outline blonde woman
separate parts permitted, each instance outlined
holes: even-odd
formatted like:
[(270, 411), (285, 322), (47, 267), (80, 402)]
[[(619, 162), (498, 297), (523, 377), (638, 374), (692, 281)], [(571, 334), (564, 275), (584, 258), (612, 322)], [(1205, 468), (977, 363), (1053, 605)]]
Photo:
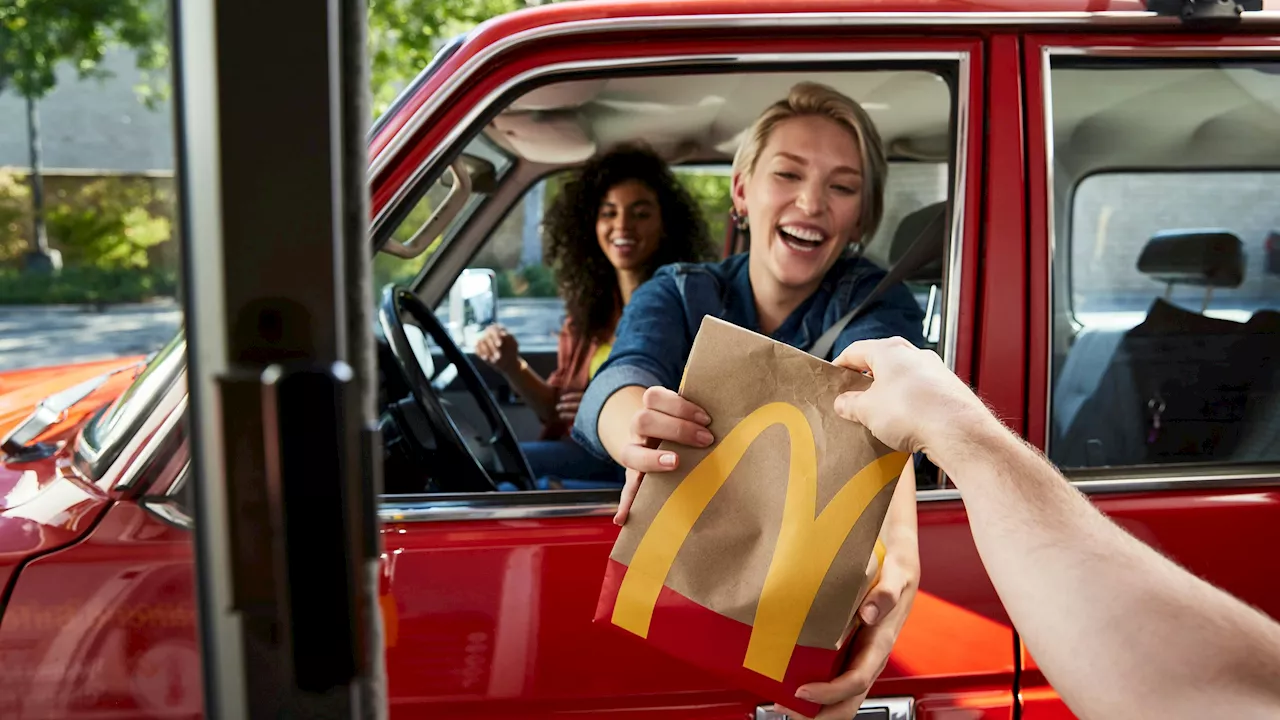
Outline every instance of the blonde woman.
[[(873, 236), (883, 214), (887, 163), (879, 135), (866, 112), (855, 101), (826, 86), (806, 82), (793, 87), (786, 98), (768, 107), (752, 126), (734, 158), (732, 192), (735, 225), (749, 236), (749, 251), (717, 263), (667, 265), (634, 294), (621, 319), (611, 354), (583, 396), (573, 428), (573, 438), (602, 458), (609, 457), (629, 470), (616, 522), (623, 523), (643, 473), (667, 471), (680, 466), (678, 453), (653, 449), (663, 439), (698, 448), (712, 444), (707, 413), (675, 393), (701, 319), (709, 314), (804, 350), (872, 291), (885, 272), (860, 256), (861, 243)], [(869, 627), (860, 633), (850, 669), (833, 682), (803, 686), (797, 695), (828, 706), (820, 717), (851, 718), (883, 668), (914, 598), (919, 579), (914, 468), (908, 463), (892, 501), (882, 537), (888, 550), (880, 582), (858, 610)], [(841, 332), (829, 358), (857, 340), (896, 337), (921, 345), (923, 312), (904, 286), (893, 288)]]

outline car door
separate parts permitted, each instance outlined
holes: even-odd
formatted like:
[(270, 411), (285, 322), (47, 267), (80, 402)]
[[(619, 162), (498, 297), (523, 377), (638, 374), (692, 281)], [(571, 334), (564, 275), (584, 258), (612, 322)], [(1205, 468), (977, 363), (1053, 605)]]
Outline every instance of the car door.
[[(385, 549), (384, 604), (388, 624), (387, 661), (393, 717), (547, 717), (568, 712), (643, 711), (647, 717), (744, 717), (759, 701), (592, 621), (605, 563), (618, 530), (611, 522), (617, 491), (559, 492), (384, 497), (380, 508)], [(986, 51), (978, 37), (932, 36), (915, 27), (905, 37), (885, 38), (868, 29), (890, 21), (880, 14), (865, 23), (858, 15), (716, 17), (673, 6), (666, 18), (592, 18), (568, 5), (505, 18), (490, 25), (453, 55), (375, 142), (373, 208), (381, 223), (394, 223), (398, 203), (482, 125), (528, 87), (553, 81), (661, 74), (646, 82), (679, 81), (678, 73), (792, 71), (794, 78), (925, 64), (938, 69), (945, 90), (951, 148), (943, 157), (942, 191), (949, 213), (941, 350), (962, 376), (973, 377), (978, 308), (981, 216), (993, 210), (1022, 213), (1021, 196), (1014, 192), (983, 202), (985, 152), (997, 152), (1002, 163), (1010, 156), (983, 142), (987, 92)], [(1008, 619), (982, 569), (956, 492), (931, 486), (919, 492), (922, 586), (915, 607), (873, 695), (897, 717), (949, 717), (961, 709), (968, 717), (1009, 718), (1012, 711), (1015, 652)], [(417, 290), (429, 304), (440, 299), (477, 248), (445, 244)], [(1016, 104), (993, 121), (1017, 119), (1017, 89), (1006, 84), (1001, 91)], [(777, 25), (791, 28), (796, 37), (777, 32)]]
[[(1096, 505), (1130, 532), (1198, 575), (1274, 617), (1280, 617), (1280, 567), (1271, 551), (1280, 517), (1280, 444), (1276, 443), (1275, 367), (1266, 337), (1251, 347), (1247, 329), (1280, 306), (1280, 283), (1265, 269), (1266, 237), (1280, 219), (1280, 49), (1274, 37), (1241, 32), (1209, 40), (1187, 33), (1132, 35), (1034, 35), (1026, 38), (1028, 169), (1030, 184), (1030, 329), (1027, 439), (1044, 448)], [(1206, 255), (1235, 265), (1239, 280), (1220, 283), (1203, 276), (1195, 260), (1170, 258), (1188, 284), (1173, 283), (1143, 260), (1143, 250), (1170, 236), (1210, 227), (1239, 239), (1240, 256)], [(1072, 717), (1023, 648), (1023, 719)], [(1173, 315), (1223, 330), (1221, 336), (1171, 328), (1163, 319)], [(1158, 340), (1165, 354), (1154, 361), (1143, 353)]]

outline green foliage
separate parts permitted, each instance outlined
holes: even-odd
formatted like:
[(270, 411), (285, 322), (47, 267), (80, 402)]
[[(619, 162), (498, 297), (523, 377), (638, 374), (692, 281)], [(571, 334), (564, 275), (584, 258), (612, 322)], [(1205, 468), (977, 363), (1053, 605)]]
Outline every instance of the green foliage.
[(171, 192), (157, 188), (145, 178), (127, 178), (111, 177), (94, 179), (83, 186), (73, 195), (64, 190), (57, 193), (47, 212), (47, 224), (50, 237), (62, 251), (65, 263), (103, 269), (147, 268), (149, 262), (148, 250), (171, 239), (171, 224), (168, 215), (152, 213), (156, 205), (171, 210), (173, 201)]
[(16, 259), (28, 248), (26, 234), (30, 228), (30, 187), (23, 176), (12, 173), (0, 172), (0, 263)]
[(176, 270), (161, 268), (118, 268), (106, 270), (81, 266), (68, 266), (55, 276), (26, 274), (15, 268), (0, 268), (0, 305), (96, 303), (106, 304), (143, 301), (159, 297), (173, 297), (177, 293), (178, 279)]
[[(68, 61), (82, 77), (103, 77), (107, 74), (98, 66), (110, 44), (120, 44), (136, 50), (138, 65), (145, 72), (166, 68), (169, 60), (165, 12), (166, 4), (159, 0), (12, 0), (0, 5), (0, 91), (12, 87), (20, 96), (38, 99), (48, 94), (57, 84), (56, 67)], [(153, 99), (158, 93), (151, 87), (143, 99)]]
[(554, 269), (543, 265), (531, 265), (522, 268), (501, 270), (496, 274), (497, 293), (500, 298), (557, 298), (558, 292)]
[[(46, 178), (46, 215), (51, 246), (62, 251), (65, 264), (107, 269), (147, 268), (164, 248), (159, 247), (171, 239), (175, 200), (172, 179), (137, 176), (107, 176), (99, 177), (53, 176)], [(0, 172), (0, 263), (14, 263), (28, 247), (30, 227), (30, 188), (23, 174)]]
[(368, 41), (374, 116), (381, 115), (404, 86), (426, 68), (439, 49), (450, 39), (466, 32), (488, 19), (532, 5), (542, 4), (542, 0), (368, 0)]
[(732, 206), (731, 191), (731, 179), (729, 175), (709, 172), (677, 171), (676, 177), (698, 203), (709, 232), (711, 241), (716, 248), (720, 248), (727, 229), (729, 213)]

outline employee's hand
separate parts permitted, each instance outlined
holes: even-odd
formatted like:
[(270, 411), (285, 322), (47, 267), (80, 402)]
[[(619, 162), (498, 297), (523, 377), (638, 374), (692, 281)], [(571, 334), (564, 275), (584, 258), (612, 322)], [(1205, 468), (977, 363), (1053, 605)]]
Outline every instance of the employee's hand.
[[(854, 636), (850, 665), (844, 673), (830, 682), (806, 684), (797, 690), (797, 697), (824, 705), (816, 720), (850, 720), (855, 716), (874, 682), (885, 668), (892, 648), (908, 616), (919, 586), (920, 568), (917, 544), (911, 539), (888, 546), (879, 581), (868, 594), (858, 611), (863, 625)], [(806, 717), (779, 704), (776, 709), (793, 718)], [(872, 565), (867, 572), (875, 572)], [(877, 562), (873, 554), (871, 563)]]
[(517, 373), (520, 369), (520, 360), (518, 342), (503, 326), (495, 324), (486, 328), (476, 342), (475, 353), (481, 360), (493, 367), (505, 376), (509, 377)]
[(624, 524), (644, 473), (670, 471), (679, 467), (680, 459), (678, 453), (672, 450), (657, 450), (658, 445), (665, 440), (689, 447), (706, 448), (715, 441), (707, 427), (711, 417), (702, 409), (673, 391), (659, 386), (647, 388), (643, 396), (643, 407), (633, 416), (630, 429), (631, 442), (623, 448), (617, 460), (627, 471), (627, 477), (614, 523), (620, 525)]
[(928, 453), (935, 462), (939, 460), (930, 452), (993, 420), (992, 416), (978, 397), (946, 366), (935, 352), (917, 348), (902, 338), (856, 341), (833, 361), (835, 365), (870, 374), (873, 381), (867, 390), (844, 393), (835, 400), (835, 410), (840, 416), (863, 425), (878, 439), (897, 450)]
[(583, 394), (580, 392), (568, 392), (560, 395), (557, 401), (556, 408), (556, 413), (561, 420), (568, 425), (572, 425), (578, 411)]

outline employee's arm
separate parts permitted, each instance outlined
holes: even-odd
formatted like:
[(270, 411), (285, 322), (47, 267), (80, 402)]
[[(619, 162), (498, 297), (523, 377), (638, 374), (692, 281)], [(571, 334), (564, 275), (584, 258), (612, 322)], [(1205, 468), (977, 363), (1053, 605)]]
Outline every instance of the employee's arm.
[(979, 554), (1012, 621), (1047, 678), (1074, 713), (1084, 720), (1122, 717), (1263, 719), (1280, 717), (1280, 624), (1177, 566), (1106, 518), (1038, 453), (1009, 431), (932, 352), (919, 350), (900, 340), (856, 342), (835, 362), (874, 375), (870, 389), (837, 399), (837, 412), (866, 425), (879, 439), (901, 450), (923, 451), (949, 475), (961, 492)]

